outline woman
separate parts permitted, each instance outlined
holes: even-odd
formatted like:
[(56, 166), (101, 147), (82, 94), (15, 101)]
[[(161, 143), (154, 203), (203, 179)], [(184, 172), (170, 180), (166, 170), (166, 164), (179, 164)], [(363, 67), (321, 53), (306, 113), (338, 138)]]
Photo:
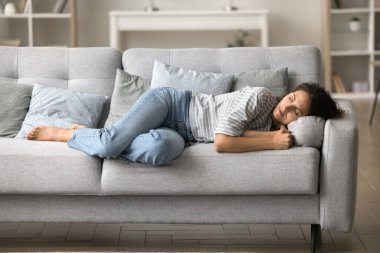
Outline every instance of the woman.
[(286, 125), (302, 116), (311, 115), (322, 117), (326, 119), (339, 117), (344, 113), (324, 89), (315, 84), (303, 83), (278, 102), (267, 88), (257, 87), (246, 87), (238, 91), (216, 96), (203, 94), (171, 88), (162, 88), (150, 90), (143, 94), (128, 113), (127, 113), (110, 128), (93, 129), (82, 126), (76, 125), (69, 129), (45, 126), (34, 127), (27, 135), (27, 139), (32, 140), (67, 142), (69, 147), (103, 158), (118, 158), (155, 165), (164, 165), (179, 156), (188, 142), (213, 142), (217, 152), (244, 152), (271, 149), (289, 149), (293, 144), (293, 135), (287, 130)]

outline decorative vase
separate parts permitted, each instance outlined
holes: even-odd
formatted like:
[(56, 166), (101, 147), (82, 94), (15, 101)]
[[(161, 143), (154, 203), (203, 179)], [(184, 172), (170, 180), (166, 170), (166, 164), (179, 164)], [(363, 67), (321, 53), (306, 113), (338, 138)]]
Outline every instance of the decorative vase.
[(4, 14), (7, 15), (12, 15), (16, 13), (16, 8), (14, 4), (12, 3), (6, 3), (5, 7), (4, 8)]
[(360, 31), (361, 27), (361, 22), (359, 18), (355, 17), (354, 17), (350, 19), (349, 25), (350, 31), (355, 32), (356, 32)]
[(145, 9), (146, 12), (152, 12), (159, 11), (159, 8), (155, 6), (154, 0), (150, 0), (150, 2), (149, 7), (148, 5)]
[(233, 0), (229, 0), (228, 5), (224, 6), (224, 11), (228, 12), (233, 11), (235, 11), (239, 9), (234, 5)]

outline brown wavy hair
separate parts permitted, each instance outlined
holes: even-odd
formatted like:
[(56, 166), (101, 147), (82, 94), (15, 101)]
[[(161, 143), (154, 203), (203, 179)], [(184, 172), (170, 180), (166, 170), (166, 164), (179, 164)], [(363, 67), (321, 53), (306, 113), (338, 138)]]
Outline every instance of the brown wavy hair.
[(301, 84), (295, 88), (292, 92), (298, 91), (300, 90), (304, 91), (308, 93), (311, 99), (310, 116), (318, 116), (324, 118), (325, 120), (330, 119), (338, 118), (343, 116), (346, 112), (334, 101), (329, 92), (328, 92), (322, 87), (315, 83), (310, 83), (306, 82)]

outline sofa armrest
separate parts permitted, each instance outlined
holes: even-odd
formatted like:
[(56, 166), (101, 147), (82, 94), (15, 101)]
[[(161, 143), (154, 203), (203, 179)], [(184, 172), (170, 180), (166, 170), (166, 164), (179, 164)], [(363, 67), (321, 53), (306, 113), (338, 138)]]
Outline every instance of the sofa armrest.
[(320, 219), (321, 227), (325, 229), (329, 229), (347, 232), (351, 231), (353, 224), (355, 212), (357, 183), (358, 142), (358, 131), (357, 122), (350, 102), (339, 99), (338, 103), (347, 111), (347, 115), (339, 119), (327, 120), (325, 125), (324, 136), (324, 140), (322, 148), (320, 171)]

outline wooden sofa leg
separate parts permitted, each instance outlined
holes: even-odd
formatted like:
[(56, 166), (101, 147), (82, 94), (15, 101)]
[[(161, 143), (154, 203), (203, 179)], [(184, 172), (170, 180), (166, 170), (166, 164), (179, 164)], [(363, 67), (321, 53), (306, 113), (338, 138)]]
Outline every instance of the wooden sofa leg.
[(316, 253), (317, 247), (320, 241), (319, 239), (320, 233), (320, 224), (311, 224), (311, 251), (309, 252), (314, 253)]

